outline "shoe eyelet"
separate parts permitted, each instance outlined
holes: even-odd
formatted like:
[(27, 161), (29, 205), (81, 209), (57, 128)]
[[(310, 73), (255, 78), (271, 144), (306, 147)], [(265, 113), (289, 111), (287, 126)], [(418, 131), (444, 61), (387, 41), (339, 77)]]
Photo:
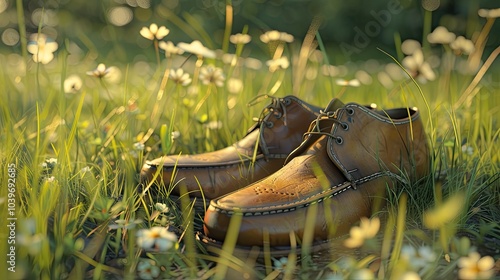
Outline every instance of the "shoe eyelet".
[(336, 143), (340, 145), (343, 144), (343, 138), (341, 137), (336, 137), (335, 139)]
[(342, 121), (341, 125), (343, 129), (343, 130), (347, 131), (349, 129), (349, 125), (347, 123), (343, 122)]
[(282, 100), (285, 105), (287, 106), (291, 104), (291, 99), (287, 98), (283, 98)]
[(348, 115), (354, 115), (354, 109), (352, 108), (347, 108), (346, 110)]
[(278, 111), (279, 112), (276, 112), (274, 113), (276, 118), (279, 119), (283, 116), (283, 113)]
[(273, 128), (274, 124), (273, 122), (267, 122), (265, 123), (267, 128)]

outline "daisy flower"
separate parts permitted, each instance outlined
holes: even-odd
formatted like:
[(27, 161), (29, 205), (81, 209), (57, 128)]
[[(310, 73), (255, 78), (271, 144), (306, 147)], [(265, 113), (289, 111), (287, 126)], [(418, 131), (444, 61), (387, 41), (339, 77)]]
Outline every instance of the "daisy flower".
[(153, 23), (148, 27), (144, 27), (140, 30), (140, 34), (145, 38), (151, 40), (160, 40), (164, 38), (165, 36), (169, 34), (170, 30), (168, 29), (164, 26), (158, 27), (158, 25), (154, 23)]
[(246, 44), (250, 42), (251, 40), (251, 36), (247, 34), (237, 33), (238, 34), (231, 35), (229, 39), (231, 43), (236, 44), (234, 45), (241, 44)]
[(480, 17), (487, 18), (496, 18), (500, 17), (500, 8), (495, 8), (497, 9), (482, 9), (478, 10), (478, 14)]
[(274, 72), (279, 69), (286, 69), (288, 68), (290, 64), (288, 58), (286, 57), (281, 57), (281, 58), (269, 60), (266, 63), (266, 64), (269, 68), (270, 73), (271, 72)]
[(54, 59), (54, 52), (58, 49), (58, 45), (56, 42), (50, 41), (48, 37), (43, 34), (39, 33), (33, 35), (30, 42), (28, 42), (27, 50), (33, 55), (33, 61), (37, 63), (47, 64)]
[(421, 44), (419, 41), (412, 39), (408, 39), (404, 41), (403, 41), (401, 45), (401, 49), (404, 54), (407, 55), (411, 55), (416, 51), (420, 49), (421, 49)]
[(292, 43), (294, 41), (294, 37), (292, 35), (285, 32), (280, 32), (276, 30), (272, 30), (266, 32), (260, 36), (260, 40), (264, 43), (266, 43), (266, 44), (270, 42), (279, 41), (288, 43)]
[(91, 71), (87, 71), (86, 74), (90, 76), (93, 76), (98, 78), (102, 78), (106, 76), (110, 73), (111, 69), (112, 68), (106, 68), (106, 65), (102, 63), (100, 63), (95, 69)]
[(212, 130), (217, 130), (222, 128), (223, 124), (221, 121), (211, 121), (203, 125), (206, 128)]
[(177, 84), (184, 86), (186, 86), (190, 84), (192, 80), (190, 77), (191, 76), (187, 73), (185, 73), (183, 69), (180, 68), (175, 70), (170, 71), (170, 73), (169, 75), (171, 80), (175, 82)]
[(77, 75), (70, 75), (70, 76), (66, 78), (63, 85), (64, 91), (66, 93), (78, 93), (82, 87), (83, 86), (83, 82), (81, 78)]
[(458, 276), (461, 279), (490, 279), (495, 274), (494, 269), (495, 263), (494, 259), (490, 256), (481, 257), (479, 253), (475, 252), (471, 252), (467, 257), (461, 257), (458, 261), (458, 265), (459, 269)]
[(436, 259), (436, 255), (433, 251), (431, 247), (427, 246), (423, 246), (416, 248), (410, 245), (404, 245), (401, 250), (401, 257), (407, 260), (410, 266), (413, 270), (418, 271), (423, 268), (427, 267), (429, 264), (433, 263)]
[(359, 80), (357, 79), (347, 80), (341, 79), (337, 79), (336, 82), (337, 85), (344, 86), (359, 87), (361, 84)]
[(196, 40), (188, 44), (183, 42), (182, 42), (177, 45), (181, 50), (197, 55), (198, 57), (215, 58), (216, 56), (215, 51), (209, 49), (204, 46), (200, 41)]
[(424, 83), (427, 81), (433, 81), (436, 77), (436, 76), (429, 63), (424, 60), (423, 53), (421, 49), (419, 49), (409, 56), (407, 56), (403, 59), (402, 64), (409, 72), (414, 78), (418, 78), (420, 82)]
[(153, 279), (158, 277), (160, 273), (160, 268), (155, 265), (153, 260), (141, 260), (138, 264), (137, 266), (137, 270), (139, 278), (142, 279), (146, 280)]
[(458, 36), (454, 41), (450, 43), (450, 47), (454, 50), (456, 54), (461, 55), (459, 54), (464, 54), (468, 55), (475, 51), (475, 47), (473, 42), (470, 40), (462, 36)]
[(286, 257), (282, 257), (278, 259), (274, 259), (273, 265), (276, 270), (284, 271), (285, 270), (288, 263), (288, 258)]
[(225, 77), (225, 76), (221, 68), (216, 67), (212, 65), (207, 65), (209, 66), (202, 67), (200, 71), (199, 78), (202, 82), (204, 85), (214, 84), (218, 87), (222, 87), (224, 85)]
[(176, 46), (170, 41), (164, 42), (165, 41), (160, 41), (158, 47), (159, 45), (159, 48), (164, 50), (167, 57), (172, 57), (172, 55), (179, 55), (184, 53), (184, 50), (183, 50)]
[(349, 248), (356, 248), (361, 247), (366, 239), (371, 239), (376, 235), (380, 228), (380, 221), (378, 217), (375, 217), (371, 219), (365, 218), (367, 217), (362, 217), (359, 226), (355, 226), (351, 228), (350, 233), (350, 237), (344, 241), (344, 245)]
[(455, 40), (456, 36), (454, 33), (448, 31), (446, 27), (442, 26), (438, 26), (432, 33), (428, 34), (427, 39), (430, 43), (435, 44), (449, 44)]
[(162, 213), (166, 213), (169, 212), (169, 208), (166, 204), (157, 202), (154, 206), (155, 210), (156, 210)]
[(168, 229), (163, 227), (153, 227), (150, 229), (142, 229), (137, 232), (137, 244), (142, 248), (147, 250), (164, 251), (168, 250), (168, 249), (172, 248), (177, 241), (177, 236), (172, 232), (168, 231)]

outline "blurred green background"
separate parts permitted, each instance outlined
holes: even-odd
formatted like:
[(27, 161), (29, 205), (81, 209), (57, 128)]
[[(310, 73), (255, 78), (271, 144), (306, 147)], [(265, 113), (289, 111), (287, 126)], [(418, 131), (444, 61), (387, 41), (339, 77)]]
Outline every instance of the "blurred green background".
[[(265, 31), (274, 29), (287, 32), (295, 36), (297, 41), (302, 40), (314, 18), (320, 19), (319, 31), (325, 43), (333, 64), (374, 58), (388, 59), (375, 48), (379, 47), (394, 55), (395, 43), (395, 36), (400, 36), (401, 40), (410, 38), (422, 41), (424, 13), (428, 10), (432, 10), (432, 27), (443, 25), (456, 34), (472, 38), (486, 20), (477, 16), (478, 8), (499, 8), (500, 1), (484, 0), (388, 0), (366, 1), (359, 0), (343, 1), (319, 0), (232, 0), (234, 16), (232, 33), (241, 32), (246, 24), (249, 28), (249, 34), (253, 36), (253, 47), (247, 48), (247, 52), (252, 51), (251, 56), (259, 56), (265, 54), (266, 48), (257, 38)], [(154, 23), (167, 26), (172, 32), (164, 39), (177, 43), (182, 41), (189, 42), (195, 39), (201, 40), (207, 46), (214, 49), (221, 48), (225, 23), (226, 1), (210, 0), (127, 0), (102, 1), (68, 0), (28, 1), (0, 0), (0, 32), (2, 37), (1, 52), (20, 52), (16, 2), (22, 2), (25, 10), (25, 20), (28, 34), (37, 32), (38, 28), (62, 45), (65, 41), (71, 44), (70, 52), (74, 54), (89, 55), (99, 60), (128, 63), (146, 58), (154, 60), (154, 53), (142, 50), (150, 47), (151, 42), (138, 35), (141, 27)], [(485, 54), (489, 54), (492, 48), (500, 44), (500, 21), (496, 21), (491, 32)]]

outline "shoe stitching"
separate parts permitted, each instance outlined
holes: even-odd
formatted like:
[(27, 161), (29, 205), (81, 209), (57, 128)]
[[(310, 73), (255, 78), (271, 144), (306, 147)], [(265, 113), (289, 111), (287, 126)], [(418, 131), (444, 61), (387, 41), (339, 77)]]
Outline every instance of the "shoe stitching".
[[(364, 177), (357, 180), (353, 182), (345, 181), (320, 192), (320, 193), (315, 194), (294, 202), (281, 204), (277, 205), (271, 207), (287, 207), (289, 205), (295, 204), (299, 204), (297, 206), (280, 209), (273, 210), (263, 210), (265, 209), (269, 209), (271, 206), (261, 207), (257, 207), (247, 208), (242, 211), (244, 216), (262, 216), (266, 215), (283, 213), (295, 211), (295, 210), (308, 207), (313, 204), (320, 203), (324, 201), (340, 194), (354, 187), (375, 179), (385, 176), (392, 177), (399, 181), (404, 182), (404, 180), (398, 175), (388, 171), (386, 172), (378, 172)], [(219, 205), (214, 205), (212, 204), (217, 212), (231, 216), (238, 212), (238, 211), (222, 209)], [(327, 192), (331, 191), (345, 184), (349, 184), (348, 186), (332, 193), (328, 195), (306, 203), (301, 204), (303, 202), (315, 197), (322, 196)], [(263, 211), (254, 211), (261, 209)], [(219, 202), (214, 201), (214, 204)]]
[[(176, 167), (177, 170), (192, 170), (213, 169), (226, 169), (231, 168), (240, 164), (250, 162), (251, 160), (249, 159), (247, 160), (242, 160), (238, 162), (223, 164), (219, 165), (201, 166), (180, 166), (179, 164), (175, 165), (167, 166), (163, 165), (162, 168), (165, 169), (170, 169)], [(269, 159), (286, 159), (287, 155), (273, 155), (269, 157), (267, 158)], [(257, 161), (266, 161), (266, 159), (262, 157), (263, 158), (258, 158)], [(158, 168), (158, 165), (150, 165), (150, 167), (154, 168)]]

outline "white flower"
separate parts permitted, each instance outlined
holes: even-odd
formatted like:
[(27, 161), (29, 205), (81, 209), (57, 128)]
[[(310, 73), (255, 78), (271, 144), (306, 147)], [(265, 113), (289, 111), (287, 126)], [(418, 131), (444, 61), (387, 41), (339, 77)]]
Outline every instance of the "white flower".
[(474, 151), (474, 148), (472, 146), (465, 144), (460, 148), (462, 148), (462, 152), (467, 154), (468, 155), (472, 155)]
[(344, 245), (349, 248), (354, 248), (361, 247), (366, 239), (370, 239), (374, 237), (379, 230), (380, 226), (380, 221), (378, 217), (375, 217), (371, 219), (366, 218), (362, 216), (360, 224), (361, 225), (352, 227), (350, 231), (350, 237), (344, 241)]
[(184, 51), (195, 54), (199, 57), (213, 58), (217, 57), (214, 51), (207, 48), (199, 41), (195, 40), (189, 44), (182, 42), (178, 44), (178, 48), (182, 49)]
[(54, 176), (50, 176), (46, 178), (45, 177), (45, 182), (48, 183), (52, 183), (57, 182), (56, 178)]
[(169, 212), (169, 208), (166, 204), (157, 202), (154, 206), (155, 210), (156, 210), (162, 213), (166, 213)]
[(286, 69), (288, 68), (290, 64), (288, 58), (286, 57), (281, 57), (281, 58), (269, 60), (266, 63), (266, 64), (269, 68), (270, 73), (271, 72), (274, 72), (279, 69)]
[(137, 142), (133, 144), (134, 150), (143, 151), (145, 147), (144, 143), (138, 142)]
[(247, 34), (237, 33), (238, 34), (231, 35), (229, 39), (231, 43), (236, 44), (246, 44), (250, 42), (251, 40), (251, 36)]
[(86, 74), (90, 76), (93, 76), (98, 78), (102, 78), (106, 76), (110, 73), (111, 69), (112, 68), (106, 68), (106, 65), (102, 63), (100, 63), (95, 69), (91, 71), (87, 71)]
[(267, 43), (275, 41), (279, 41), (284, 42), (291, 43), (294, 41), (294, 37), (292, 35), (285, 32), (280, 32), (275, 30), (271, 30), (266, 32), (260, 36), (260, 40), (264, 43), (268, 44)]
[(137, 270), (139, 278), (146, 280), (153, 279), (158, 277), (160, 273), (160, 268), (155, 265), (153, 260), (142, 260), (138, 263), (137, 268)]
[(454, 33), (448, 31), (446, 27), (442, 26), (438, 26), (432, 33), (428, 34), (427, 39), (430, 43), (435, 44), (449, 44), (455, 40), (456, 36)]
[(459, 270), (458, 275), (460, 279), (489, 279), (495, 274), (494, 267), (495, 263), (494, 259), (490, 256), (485, 256), (481, 258), (480, 254), (476, 252), (472, 252), (466, 257), (462, 257), (458, 260), (458, 264)]
[(46, 64), (53, 60), (54, 56), (54, 52), (58, 49), (58, 45), (56, 42), (50, 41), (46, 35), (38, 33), (39, 34), (35, 34), (31, 37), (31, 41), (28, 44), (27, 49), (33, 56), (33, 61), (39, 63)]
[(149, 28), (145, 27), (144, 27), (140, 30), (140, 34), (147, 39), (152, 40), (156, 39), (159, 40), (163, 39), (165, 36), (169, 34), (170, 30), (168, 29), (164, 26), (158, 27), (156, 23), (152, 23)]
[(172, 131), (171, 135), (171, 139), (174, 140), (179, 138), (180, 136), (180, 132), (178, 131)]
[(337, 79), (336, 82), (337, 85), (344, 86), (359, 87), (360, 85), (360, 81), (357, 79), (347, 80), (341, 79)]
[(192, 80), (189, 74), (184, 72), (185, 71), (181, 68), (175, 70), (171, 70), (169, 75), (171, 80), (173, 81), (177, 84), (179, 84), (183, 86), (186, 86), (190, 84)]
[(83, 85), (83, 82), (81, 78), (77, 75), (70, 75), (70, 76), (66, 78), (63, 85), (64, 91), (66, 93), (74, 93), (72, 94), (79, 92)]
[(45, 238), (45, 236), (41, 234), (36, 232), (36, 222), (33, 218), (29, 218), (21, 223), (21, 231), (18, 231), (18, 235), (17, 240), (22, 246), (28, 250), (28, 253), (34, 256), (38, 255), (42, 248), (42, 242)]
[(243, 83), (241, 79), (235, 78), (230, 78), (229, 80), (228, 78), (227, 85), (228, 91), (231, 93), (239, 93), (243, 88)]
[(41, 165), (42, 168), (45, 169), (50, 169), (54, 168), (58, 161), (57, 158), (48, 158), (50, 159), (46, 159)]
[(470, 40), (462, 36), (458, 36), (454, 41), (450, 43), (450, 47), (458, 54), (463, 54), (461, 53), (468, 55), (474, 52), (475, 48), (474, 43)]
[(159, 252), (165, 251), (173, 247), (177, 240), (177, 236), (172, 232), (168, 231), (168, 229), (163, 227), (153, 227), (150, 229), (142, 229), (137, 232), (137, 244), (142, 248), (148, 250), (161, 251)]
[(419, 41), (411, 39), (406, 39), (408, 40), (403, 41), (401, 45), (401, 49), (404, 54), (407, 55), (412, 55), (416, 50), (421, 49), (421, 44)]
[(487, 18), (496, 18), (500, 17), (500, 8), (495, 8), (497, 9), (482, 9), (478, 10), (478, 14), (480, 17)]
[(436, 259), (436, 255), (430, 247), (426, 246), (422, 246), (417, 249), (410, 245), (404, 245), (401, 250), (401, 257), (407, 260), (409, 265), (413, 270), (418, 271), (423, 268), (427, 267), (429, 264), (433, 263)]
[(432, 81), (437, 77), (429, 64), (430, 63), (425, 62), (424, 59), (422, 50), (417, 50), (410, 56), (405, 57), (402, 62), (402, 64), (409, 72), (414, 78), (418, 78), (420, 82), (425, 83), (427, 80)]
[(176, 46), (170, 41), (164, 42), (165, 41), (161, 41), (160, 43), (159, 41), (159, 48), (164, 50), (167, 57), (171, 57), (173, 55), (179, 55), (184, 53), (184, 50), (183, 50)]
[(280, 270), (281, 271), (285, 270), (288, 263), (288, 258), (286, 257), (282, 257), (279, 259), (274, 259), (273, 263), (276, 270)]
[(221, 87), (224, 85), (225, 77), (225, 76), (221, 68), (216, 67), (212, 65), (207, 65), (209, 66), (202, 67), (200, 71), (199, 78), (202, 82), (202, 83), (206, 85), (214, 83), (217, 87)]
[(88, 166), (83, 167), (80, 171), (80, 173), (84, 174), (88, 172), (91, 172), (91, 168)]
[(223, 124), (221, 121), (211, 121), (203, 125), (206, 128), (212, 130), (217, 130), (221, 128), (222, 128)]

